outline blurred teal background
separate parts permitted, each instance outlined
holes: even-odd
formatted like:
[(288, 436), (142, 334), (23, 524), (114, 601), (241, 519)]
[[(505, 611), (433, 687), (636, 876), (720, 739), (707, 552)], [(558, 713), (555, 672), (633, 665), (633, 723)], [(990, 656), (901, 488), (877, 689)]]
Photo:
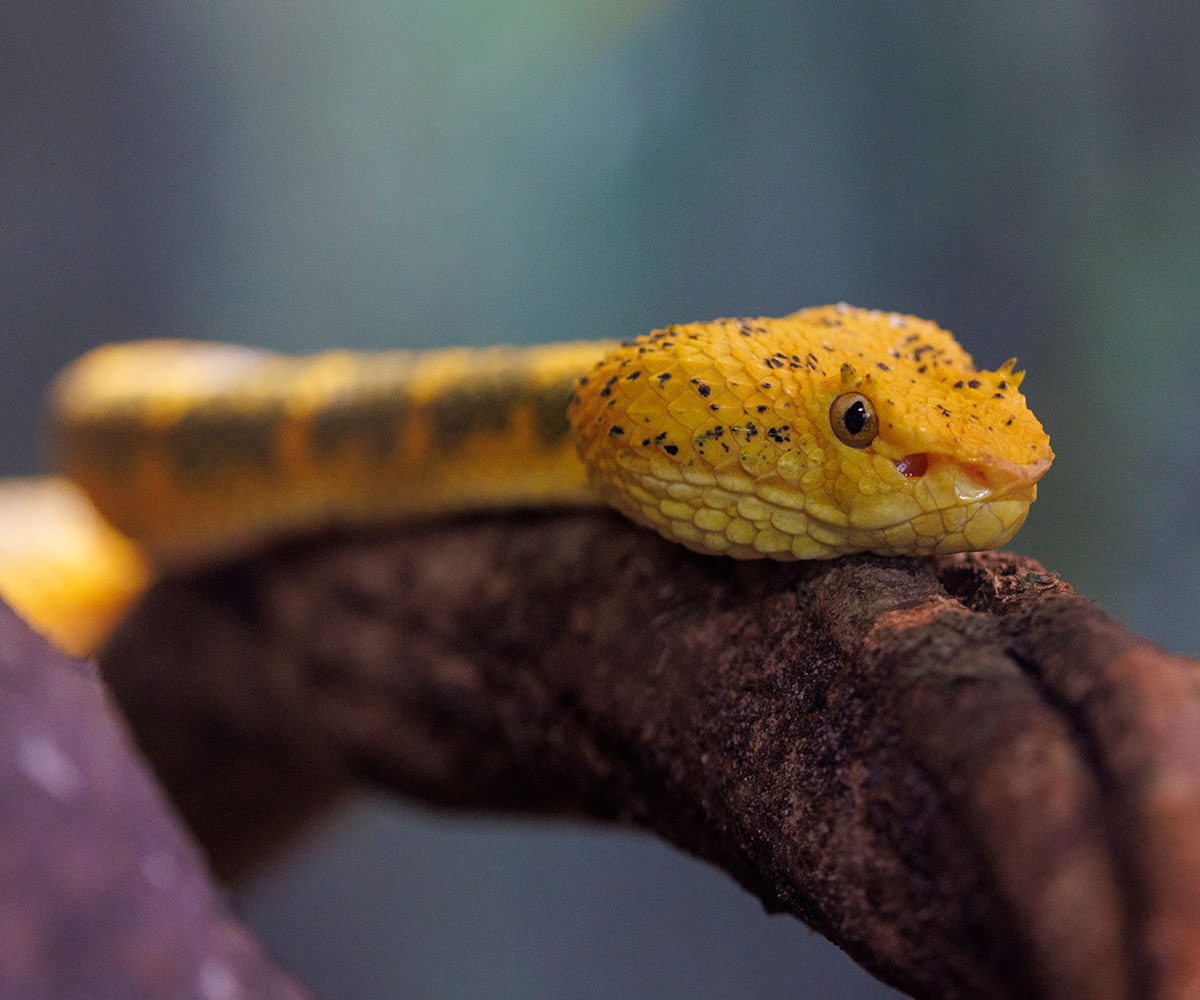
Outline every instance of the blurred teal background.
[[(1029, 374), (1023, 388), (1058, 452), (1028, 524), (1011, 547), (1039, 558), (1132, 627), (1176, 651), (1200, 655), (1195, 599), (1200, 590), (1200, 394), (1200, 4), (1069, 0), (814, 4), (749, 1), (422, 0), (315, 2), (136, 0), (122, 5), (9, 0), (0, 8), (0, 364), (4, 374), (0, 472), (36, 469), (38, 398), (53, 370), (89, 345), (111, 338), (189, 335), (304, 350), (334, 344), (377, 347), (634, 335), (665, 323), (731, 314), (775, 314), (833, 300), (916, 313), (944, 324), (988, 367), (1016, 353)], [(329, 997), (883, 997), (886, 992), (794, 921), (767, 917), (727, 879), (642, 837), (495, 821), (453, 821), (365, 799), (239, 897), (237, 905), (285, 961)]]

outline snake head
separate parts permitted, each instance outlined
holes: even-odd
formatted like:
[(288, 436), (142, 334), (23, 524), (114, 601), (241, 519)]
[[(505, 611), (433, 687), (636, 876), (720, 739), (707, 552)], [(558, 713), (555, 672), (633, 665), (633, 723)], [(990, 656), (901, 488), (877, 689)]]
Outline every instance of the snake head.
[(1008, 363), (995, 372), (980, 372), (950, 334), (924, 319), (830, 305), (778, 319), (728, 319), (666, 328), (624, 344), (578, 382), (570, 416), (592, 484), (601, 497), (636, 520), (695, 549), (746, 558), (824, 558), (857, 551), (910, 555), (990, 548), (1006, 543), (1025, 520), (1039, 480), (1053, 460), (1048, 438), (1019, 391), (1021, 378)]

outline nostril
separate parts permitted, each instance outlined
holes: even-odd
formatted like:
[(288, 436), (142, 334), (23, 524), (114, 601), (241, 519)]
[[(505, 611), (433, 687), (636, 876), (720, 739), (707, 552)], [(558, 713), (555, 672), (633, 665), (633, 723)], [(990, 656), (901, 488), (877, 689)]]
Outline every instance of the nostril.
[(903, 475), (910, 478), (917, 478), (923, 476), (928, 469), (929, 459), (928, 453), (913, 453), (899, 460), (893, 460), (898, 471)]

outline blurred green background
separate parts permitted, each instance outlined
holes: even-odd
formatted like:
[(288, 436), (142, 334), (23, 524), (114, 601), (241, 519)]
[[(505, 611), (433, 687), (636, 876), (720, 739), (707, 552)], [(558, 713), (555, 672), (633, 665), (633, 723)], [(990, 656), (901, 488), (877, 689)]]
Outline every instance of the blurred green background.
[[(949, 327), (986, 367), (1017, 354), (1029, 373), (1023, 388), (1059, 456), (1014, 550), (1035, 556), (1131, 626), (1172, 649), (1200, 655), (1198, 535), (1200, 320), (1200, 4), (1069, 0), (806, 4), (793, 2), (458, 0), (313, 2), (134, 0), (124, 5), (8, 0), (0, 9), (0, 366), (4, 372), (0, 472), (38, 468), (38, 398), (53, 370), (90, 345), (112, 338), (188, 335), (305, 350), (338, 343), (366, 347), (628, 336), (671, 322), (734, 314), (777, 314), (830, 300), (917, 313)], [(288, 964), (329, 997), (882, 997), (890, 994), (794, 921), (767, 917), (725, 877), (636, 835), (441, 817), (364, 799), (238, 897), (237, 906)]]

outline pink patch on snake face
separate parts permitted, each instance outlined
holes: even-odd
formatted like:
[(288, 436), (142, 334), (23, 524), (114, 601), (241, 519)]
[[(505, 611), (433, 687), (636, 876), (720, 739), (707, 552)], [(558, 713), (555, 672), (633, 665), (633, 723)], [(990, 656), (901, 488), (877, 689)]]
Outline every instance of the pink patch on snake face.
[(917, 478), (923, 476), (928, 469), (929, 457), (927, 453), (913, 453), (899, 460), (893, 460), (898, 471), (903, 475), (910, 478)]

